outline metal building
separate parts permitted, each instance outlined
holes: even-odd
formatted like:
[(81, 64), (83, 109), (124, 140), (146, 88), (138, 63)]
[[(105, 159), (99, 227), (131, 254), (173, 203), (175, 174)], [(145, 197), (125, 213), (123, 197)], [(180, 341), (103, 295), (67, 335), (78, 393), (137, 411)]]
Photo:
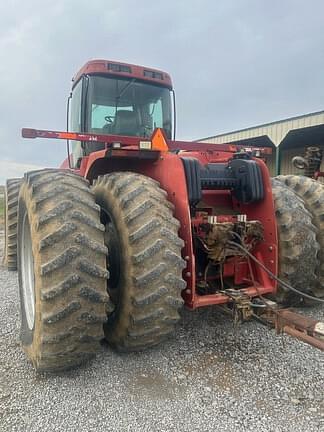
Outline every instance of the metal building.
[(324, 151), (324, 111), (316, 112), (248, 128), (205, 138), (199, 139), (198, 142), (208, 142), (218, 144), (229, 143), (263, 147), (272, 147), (272, 155), (267, 157), (267, 164), (272, 175), (280, 174), (290, 174), (301, 173), (292, 164), (291, 159), (297, 155), (303, 155), (306, 147), (311, 146), (316, 146), (321, 147)]

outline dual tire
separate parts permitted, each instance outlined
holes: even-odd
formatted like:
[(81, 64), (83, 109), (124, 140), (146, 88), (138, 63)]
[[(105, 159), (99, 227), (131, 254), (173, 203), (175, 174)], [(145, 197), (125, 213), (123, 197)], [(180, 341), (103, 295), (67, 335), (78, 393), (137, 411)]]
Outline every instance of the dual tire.
[(186, 286), (181, 276), (184, 263), (181, 257), (182, 240), (178, 237), (179, 222), (173, 217), (173, 207), (168, 201), (165, 193), (154, 180), (135, 173), (115, 173), (99, 178), (91, 188), (86, 180), (70, 172), (57, 170), (43, 170), (27, 173), (20, 186), (18, 205), (18, 234), (17, 252), (19, 284), (21, 307), (21, 341), (26, 354), (37, 370), (56, 371), (80, 365), (92, 357), (100, 348), (100, 340), (105, 337), (112, 346), (121, 351), (139, 350), (158, 344), (171, 334), (179, 317), (178, 309), (182, 306), (181, 290)]

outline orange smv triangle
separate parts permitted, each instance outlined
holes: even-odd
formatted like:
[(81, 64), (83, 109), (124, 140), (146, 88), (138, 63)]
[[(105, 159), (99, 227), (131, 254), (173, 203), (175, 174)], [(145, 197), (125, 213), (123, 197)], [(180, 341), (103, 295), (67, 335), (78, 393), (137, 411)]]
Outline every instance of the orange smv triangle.
[(153, 133), (151, 137), (152, 146), (152, 150), (156, 150), (164, 152), (168, 152), (169, 148), (168, 147), (167, 142), (164, 131), (160, 128), (156, 128)]

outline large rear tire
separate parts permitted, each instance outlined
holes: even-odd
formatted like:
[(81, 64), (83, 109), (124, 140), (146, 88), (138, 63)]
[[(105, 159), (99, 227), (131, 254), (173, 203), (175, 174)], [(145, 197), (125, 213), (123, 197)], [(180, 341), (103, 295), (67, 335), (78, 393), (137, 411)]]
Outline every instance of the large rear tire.
[(5, 234), (4, 262), (8, 270), (13, 271), (17, 270), (17, 222), (18, 200), (19, 191), (22, 179), (18, 178), (14, 178), (6, 180), (4, 199), (4, 212)]
[(107, 272), (106, 267), (106, 258), (107, 250), (104, 244), (104, 227), (100, 224), (99, 209), (95, 202), (86, 180), (69, 172), (56, 170), (42, 170), (27, 173), (21, 186), (18, 207), (18, 269), (21, 306), (21, 342), (27, 355), (37, 370), (56, 371), (76, 366), (91, 358), (100, 347), (99, 340), (103, 338), (103, 323), (106, 319), (105, 307), (108, 300), (106, 289)]
[[(305, 208), (304, 204), (295, 193), (286, 186), (277, 180), (272, 179), (272, 188), (277, 224), (279, 252), (279, 278), (301, 291), (313, 295), (317, 285), (316, 271), (319, 246), (316, 240), (316, 229), (312, 223), (312, 216)], [(279, 285), (276, 297), (277, 301), (286, 305), (290, 305), (301, 302), (302, 297)]]
[(316, 270), (318, 281), (317, 287), (313, 290), (313, 294), (317, 297), (324, 298), (324, 188), (322, 184), (310, 178), (304, 176), (290, 175), (281, 175), (275, 178), (291, 189), (302, 199), (306, 209), (312, 214), (312, 222), (317, 229), (316, 238), (320, 246), (320, 249), (318, 255), (318, 266)]
[(97, 203), (102, 208), (102, 222), (106, 227), (106, 244), (108, 248), (110, 277), (108, 287), (111, 300), (111, 312), (104, 328), (107, 341), (118, 351), (137, 351), (156, 345), (170, 335), (179, 319), (178, 309), (182, 306), (181, 290), (186, 287), (181, 275), (185, 264), (181, 256), (183, 241), (178, 237), (179, 223), (173, 216), (173, 206), (167, 199), (167, 193), (160, 188), (158, 183), (150, 178), (131, 172), (117, 172), (97, 178), (92, 188)]

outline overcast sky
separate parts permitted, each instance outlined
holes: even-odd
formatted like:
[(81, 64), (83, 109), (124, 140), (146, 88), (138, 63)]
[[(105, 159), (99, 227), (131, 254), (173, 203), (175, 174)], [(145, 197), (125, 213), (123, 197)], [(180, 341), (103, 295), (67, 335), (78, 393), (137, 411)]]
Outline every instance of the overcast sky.
[(88, 59), (105, 58), (159, 68), (171, 74), (177, 94), (178, 138), (191, 140), (300, 114), (324, 109), (324, 1), (278, 0), (202, 0), (198, 1), (106, 0), (0, 0), (0, 185), (6, 177), (20, 175), (20, 171), (35, 166), (57, 166), (65, 156), (65, 143), (60, 141), (24, 140), (20, 138), (21, 127), (30, 127), (63, 130), (66, 122), (66, 101), (71, 85), (71, 77)]

